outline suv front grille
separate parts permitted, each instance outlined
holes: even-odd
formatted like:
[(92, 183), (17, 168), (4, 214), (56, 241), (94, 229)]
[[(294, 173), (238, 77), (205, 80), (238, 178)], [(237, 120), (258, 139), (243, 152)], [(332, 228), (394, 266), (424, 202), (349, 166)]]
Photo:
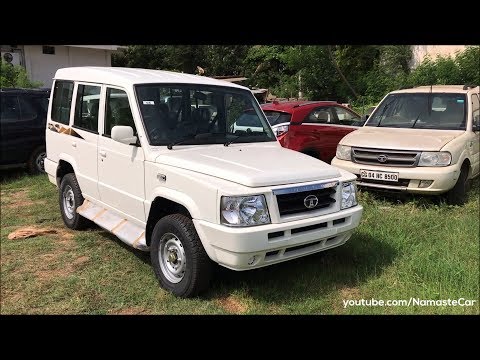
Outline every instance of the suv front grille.
[(420, 156), (420, 152), (414, 151), (392, 150), (371, 149), (359, 148), (352, 148), (352, 158), (353, 162), (361, 164), (366, 164), (387, 166), (406, 167), (415, 167), (417, 164)]
[[(280, 216), (283, 216), (329, 208), (336, 202), (335, 197), (337, 185), (336, 183), (330, 184), (335, 186), (333, 186), (317, 189), (313, 189), (304, 191), (276, 194), (276, 195)], [(305, 199), (311, 195), (319, 201), (315, 206), (310, 208), (305, 206), (310, 204), (309, 200)]]

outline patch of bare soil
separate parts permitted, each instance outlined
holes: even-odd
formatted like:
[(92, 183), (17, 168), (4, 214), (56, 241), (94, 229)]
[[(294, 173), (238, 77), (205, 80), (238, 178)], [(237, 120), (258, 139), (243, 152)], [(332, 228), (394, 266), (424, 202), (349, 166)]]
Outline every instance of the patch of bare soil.
[(75, 267), (79, 268), (80, 267), (84, 267), (82, 266), (90, 260), (91, 259), (87, 256), (80, 256), (72, 262), (72, 265)]
[(137, 315), (146, 314), (146, 309), (139, 307), (127, 307), (125, 308), (120, 309), (116, 310), (112, 310), (108, 312), (111, 314), (120, 315)]
[(54, 229), (44, 228), (40, 228), (32, 226), (27, 226), (29, 227), (24, 227), (16, 230), (11, 233), (8, 235), (8, 239), (11, 240), (22, 239), (31, 238), (48, 234), (56, 234), (59, 232), (58, 231)]
[(55, 279), (62, 278), (66, 277), (72, 273), (73, 271), (71, 266), (65, 266), (67, 267), (54, 269), (36, 270), (35, 275), (39, 281), (48, 282)]
[(20, 189), (20, 190), (13, 192), (2, 191), (1, 196), (4, 204), (6, 208), (26, 207), (37, 204), (45, 204), (45, 200), (40, 200), (34, 201), (30, 200), (28, 194), (29, 193), (27, 189)]
[(235, 314), (241, 314), (246, 312), (247, 310), (247, 305), (234, 298), (233, 296), (229, 295), (229, 296), (217, 300), (218, 304), (225, 310), (228, 312)]
[(340, 290), (340, 294), (341, 298), (345, 300), (356, 299), (360, 297), (360, 292), (358, 288), (352, 288), (346, 287)]

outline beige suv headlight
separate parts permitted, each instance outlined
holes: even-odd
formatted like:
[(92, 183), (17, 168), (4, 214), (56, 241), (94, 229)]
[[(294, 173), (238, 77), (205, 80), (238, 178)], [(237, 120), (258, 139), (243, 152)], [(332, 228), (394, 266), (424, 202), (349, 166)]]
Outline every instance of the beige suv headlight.
[(450, 165), (452, 158), (450, 153), (448, 152), (422, 152), (420, 158), (418, 165), (419, 166), (426, 166), (424, 167), (431, 166), (429, 167), (436, 166), (446, 166)]
[(336, 153), (336, 157), (341, 160), (344, 160), (351, 161), (351, 147), (349, 146), (342, 145), (338, 144), (337, 146)]
[(267, 224), (271, 223), (264, 195), (254, 195), (252, 196), (222, 196), (221, 201), (221, 223), (224, 225), (241, 227), (242, 226), (251, 226)]

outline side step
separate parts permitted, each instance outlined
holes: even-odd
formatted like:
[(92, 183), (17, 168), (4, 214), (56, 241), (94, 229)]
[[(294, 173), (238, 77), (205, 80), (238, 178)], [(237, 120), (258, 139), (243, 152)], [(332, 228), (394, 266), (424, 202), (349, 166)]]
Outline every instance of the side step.
[(149, 249), (146, 243), (145, 234), (145, 229), (122, 217), (113, 211), (102, 207), (87, 200), (85, 200), (81, 206), (77, 208), (77, 212), (84, 217), (94, 222), (101, 227), (117, 236), (121, 240), (125, 243), (139, 250), (148, 251)]

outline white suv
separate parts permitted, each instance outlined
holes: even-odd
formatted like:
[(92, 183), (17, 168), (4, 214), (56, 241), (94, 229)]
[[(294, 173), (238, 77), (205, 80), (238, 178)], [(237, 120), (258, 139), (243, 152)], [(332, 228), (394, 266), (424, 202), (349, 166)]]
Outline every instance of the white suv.
[[(193, 75), (142, 69), (81, 67), (61, 69), (56, 73), (48, 115), (46, 132), (47, 154), (45, 168), (51, 182), (59, 186), (59, 201), (63, 220), (70, 229), (81, 229), (92, 221), (114, 234), (126, 243), (140, 250), (150, 251), (152, 264), (161, 286), (179, 296), (193, 296), (208, 287), (213, 261), (233, 270), (248, 270), (273, 264), (332, 248), (344, 244), (359, 224), (363, 208), (357, 204), (355, 176), (310, 157), (281, 147), (271, 129), (264, 114), (249, 89), (223, 81)], [(246, 112), (261, 125), (244, 132), (231, 126)]]
[(479, 96), (479, 86), (445, 85), (443, 86), (426, 86), (390, 92), (376, 108), (364, 126), (358, 130), (349, 134), (342, 139), (337, 147), (336, 157), (331, 161), (333, 165), (356, 174), (359, 178), (358, 185), (371, 188), (425, 194), (446, 194), (446, 201), (451, 204), (461, 204), (465, 202), (470, 180), (479, 175), (480, 169), (479, 135), (480, 131)]

